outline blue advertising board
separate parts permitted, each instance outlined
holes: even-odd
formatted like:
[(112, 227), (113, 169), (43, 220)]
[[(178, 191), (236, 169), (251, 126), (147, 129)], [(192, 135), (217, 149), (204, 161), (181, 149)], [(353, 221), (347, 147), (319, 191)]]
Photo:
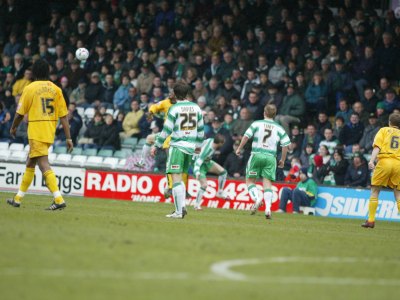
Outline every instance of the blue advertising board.
[[(338, 188), (339, 187), (328, 187), (318, 186), (318, 196), (315, 207), (317, 216), (344, 218), (353, 218), (366, 219), (368, 215), (368, 210), (370, 191), (366, 189)], [(381, 191), (379, 198), (379, 203), (376, 216), (377, 220), (395, 221), (400, 222), (400, 215), (398, 211), (394, 195), (392, 191)]]

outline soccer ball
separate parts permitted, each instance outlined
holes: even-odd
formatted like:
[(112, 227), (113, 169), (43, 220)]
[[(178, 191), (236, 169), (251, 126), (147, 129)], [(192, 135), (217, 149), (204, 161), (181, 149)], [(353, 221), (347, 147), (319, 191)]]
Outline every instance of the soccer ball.
[(85, 48), (78, 48), (75, 53), (76, 58), (81, 61), (86, 61), (89, 56), (89, 51)]

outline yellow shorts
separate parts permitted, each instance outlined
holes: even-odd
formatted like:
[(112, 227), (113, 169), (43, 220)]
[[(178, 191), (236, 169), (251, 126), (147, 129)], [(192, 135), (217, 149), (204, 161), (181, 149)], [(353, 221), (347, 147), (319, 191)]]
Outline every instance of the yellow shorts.
[(51, 145), (51, 144), (35, 140), (29, 139), (29, 143), (30, 147), (29, 156), (31, 158), (43, 156), (48, 156), (48, 149)]
[(371, 181), (372, 186), (381, 186), (385, 187), (394, 188), (400, 190), (400, 161), (395, 159), (387, 158), (379, 159), (372, 176)]
[(168, 136), (165, 141), (164, 140), (163, 147), (161, 148), (165, 149), (168, 149), (170, 145), (171, 136)]

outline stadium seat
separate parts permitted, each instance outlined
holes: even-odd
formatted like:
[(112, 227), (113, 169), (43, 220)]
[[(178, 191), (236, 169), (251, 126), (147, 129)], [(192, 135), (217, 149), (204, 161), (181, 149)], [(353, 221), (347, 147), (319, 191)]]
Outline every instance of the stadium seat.
[(129, 157), (129, 152), (120, 150), (118, 150), (114, 152), (113, 157), (121, 159), (126, 158), (128, 155)]
[(85, 109), (84, 114), (85, 118), (89, 119), (89, 120), (93, 119), (95, 113), (95, 109), (91, 107), (87, 108), (86, 107), (86, 111)]
[(66, 154), (67, 152), (67, 147), (65, 146), (56, 146), (53, 151), (56, 154)]
[(0, 142), (0, 149), (1, 151), (6, 150), (8, 150), (9, 146), (9, 143), (7, 142)]
[(69, 165), (70, 162), (72, 157), (71, 154), (58, 154), (55, 160), (54, 161), (55, 164), (65, 165)]
[(141, 150), (145, 144), (146, 143), (146, 139), (140, 139), (136, 145), (135, 148), (137, 150)]
[(133, 149), (136, 145), (138, 143), (138, 139), (136, 138), (127, 138), (122, 141), (122, 146), (121, 144), (122, 148), (124, 148)]
[(12, 151), (23, 151), (25, 146), (23, 145), (25, 144), (19, 143), (12, 143), (11, 145), (10, 143), (9, 150)]
[(0, 149), (0, 160), (5, 161), (7, 161), (9, 158), (11, 154), (11, 151), (7, 149)]
[(71, 165), (83, 167), (85, 163), (87, 160), (87, 156), (81, 155), (77, 155), (73, 156), (71, 161), (70, 164)]
[(105, 167), (112, 168), (110, 169), (115, 169), (117, 166), (119, 162), (119, 159), (118, 158), (110, 157), (106, 157), (103, 162), (102, 165)]
[(111, 114), (113, 117), (114, 119), (114, 110), (109, 108), (110, 109), (106, 109), (106, 114)]
[(132, 149), (123, 148), (120, 150), (126, 154), (126, 157), (133, 155), (133, 153)]
[(54, 149), (54, 147), (55, 146), (51, 145), (48, 150), (48, 153), (52, 153)]
[(88, 167), (97, 167), (97, 168), (101, 166), (103, 161), (103, 157), (97, 156), (90, 156), (85, 163), (85, 166)]
[(24, 147), (24, 151), (29, 152), (30, 148), (30, 145), (28, 144)]
[(83, 149), (79, 147), (76, 147), (76, 149), (75, 147), (71, 153), (73, 155), (81, 155), (83, 151)]
[(83, 118), (84, 118), (85, 114), (84, 113), (85, 109), (82, 107), (77, 107), (76, 109), (79, 115)]
[(117, 168), (120, 169), (125, 169), (126, 161), (126, 159), (121, 159), (118, 163)]
[(85, 149), (84, 151), (83, 149), (82, 155), (91, 156), (96, 156), (97, 154), (97, 149)]
[(57, 156), (57, 154), (53, 153), (49, 153), (48, 157), (50, 164), (52, 164), (56, 158)]
[(103, 157), (112, 157), (113, 155), (113, 151), (108, 149), (101, 149), (98, 153), (97, 155)]
[(25, 162), (27, 158), (27, 152), (23, 151), (13, 151), (9, 157), (9, 160), (21, 162)]

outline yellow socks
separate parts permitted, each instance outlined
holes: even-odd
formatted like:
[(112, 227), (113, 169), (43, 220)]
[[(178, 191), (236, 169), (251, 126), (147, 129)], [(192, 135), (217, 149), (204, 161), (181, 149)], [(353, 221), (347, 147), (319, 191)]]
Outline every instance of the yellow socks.
[(24, 196), (26, 192), (31, 184), (34, 178), (35, 172), (35, 168), (29, 168), (27, 167), (23, 176), (21, 184), (18, 192), (14, 197), (14, 201), (18, 203), (22, 201), (21, 200)]
[(172, 175), (171, 174), (167, 174), (168, 188), (172, 190), (173, 186), (173, 185)]
[(375, 222), (375, 218), (376, 212), (378, 205), (378, 199), (376, 198), (372, 198), (371, 196), (369, 204), (369, 213), (368, 222)]
[(60, 204), (64, 202), (64, 200), (60, 192), (57, 184), (57, 180), (55, 175), (53, 171), (51, 170), (47, 170), (43, 175), (45, 179), (46, 185), (54, 197), (54, 201), (56, 204)]
[(189, 178), (188, 174), (184, 173), (182, 173), (182, 180), (185, 185), (186, 189), (187, 191), (188, 189), (188, 176)]

